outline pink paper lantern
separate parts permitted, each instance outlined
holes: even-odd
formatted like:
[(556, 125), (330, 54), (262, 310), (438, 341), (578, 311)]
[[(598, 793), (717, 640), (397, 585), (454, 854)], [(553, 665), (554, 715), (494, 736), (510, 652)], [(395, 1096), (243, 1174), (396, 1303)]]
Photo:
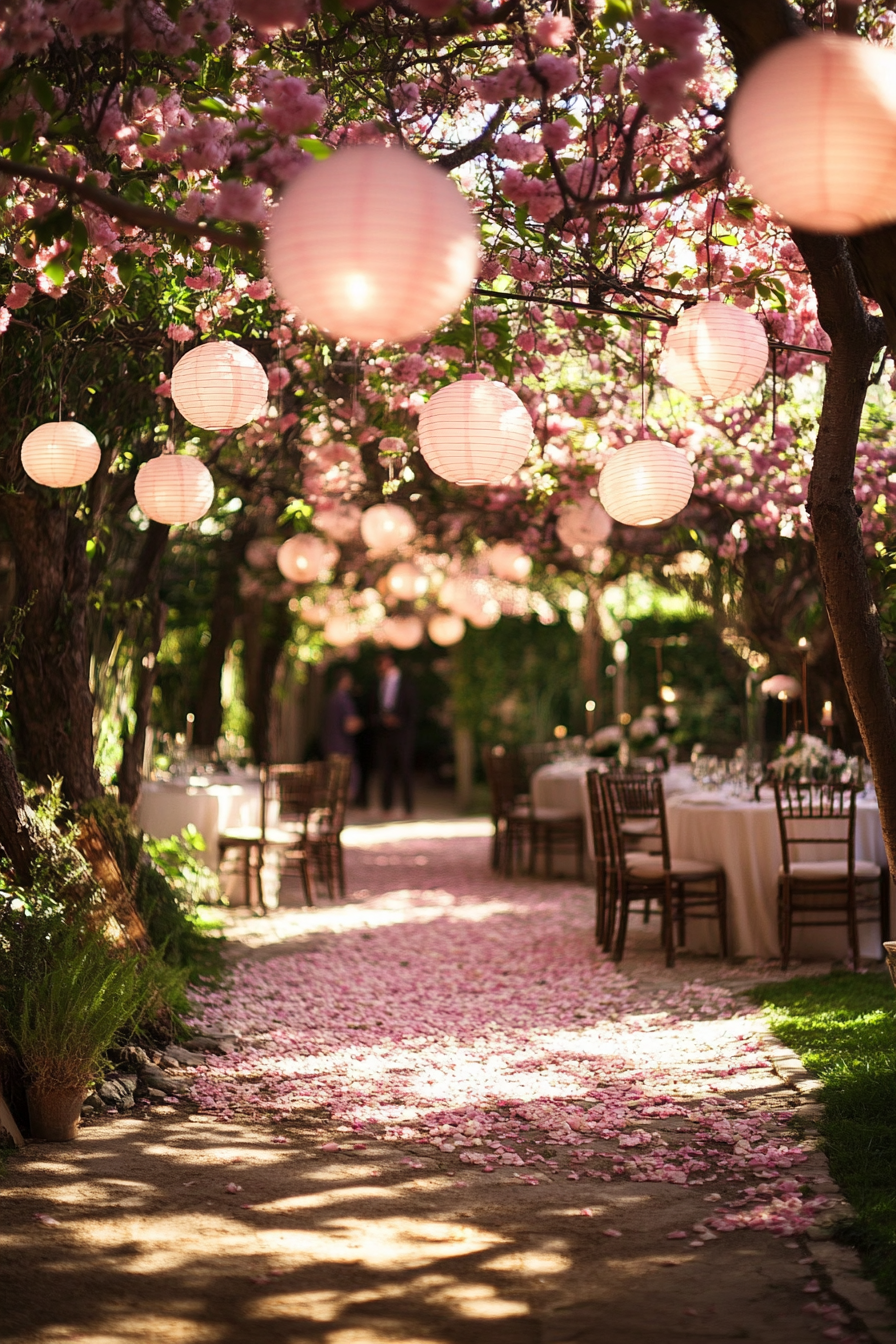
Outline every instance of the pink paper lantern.
[(418, 432), (421, 454), (435, 473), (452, 482), (464, 486), (499, 483), (515, 473), (526, 460), (532, 443), (532, 423), (528, 412), (519, 397), (505, 385), (474, 373), (435, 392), (419, 415)]
[(608, 539), (612, 529), (612, 520), (597, 499), (589, 498), (565, 504), (558, 511), (556, 528), (559, 540), (578, 557), (584, 557)]
[(488, 557), (489, 565), (494, 575), (501, 579), (512, 582), (523, 582), (532, 571), (532, 561), (519, 544), (506, 541), (499, 541), (490, 549)]
[(386, 576), (386, 584), (390, 593), (403, 600), (411, 601), (423, 596), (426, 592), (429, 585), (427, 577), (418, 566), (411, 562), (401, 562), (392, 566)]
[(322, 572), (331, 568), (338, 556), (338, 549), (311, 534), (301, 533), (290, 538), (281, 545), (277, 553), (277, 565), (284, 577), (292, 582), (307, 583), (315, 581)]
[(652, 526), (672, 518), (688, 503), (694, 484), (694, 474), (690, 462), (681, 450), (666, 442), (655, 440), (641, 440), (625, 446), (614, 454), (603, 467), (599, 481), (600, 499), (610, 516), (622, 524), (636, 526)]
[(465, 624), (463, 619), (457, 614), (450, 612), (437, 612), (430, 618), (427, 628), (430, 640), (441, 647), (449, 647), (461, 641), (465, 634)]
[(372, 551), (383, 554), (399, 549), (410, 542), (415, 537), (417, 530), (416, 524), (411, 514), (401, 506), (393, 503), (385, 503), (372, 506), (362, 514), (360, 522), (361, 538)]
[(262, 365), (250, 352), (230, 341), (211, 341), (190, 350), (175, 365), (171, 380), (172, 399), (184, 418), (192, 424), (211, 430), (227, 430), (241, 426), (258, 417), (266, 408), (268, 397), (268, 377)]
[(207, 467), (197, 458), (183, 454), (164, 454), (149, 461), (139, 470), (135, 484), (135, 495), (138, 504), (146, 516), (156, 521), (171, 525), (190, 523), (203, 516), (213, 504), (215, 492), (214, 481)]
[(896, 51), (844, 34), (822, 33), (783, 42), (762, 58), (740, 82), (727, 127), (733, 164), (759, 198), (797, 228), (821, 232), (852, 234), (876, 228), (896, 219)]
[(94, 475), (100, 463), (101, 453), (98, 443), (91, 431), (76, 421), (68, 420), (42, 424), (26, 436), (21, 449), (22, 466), (27, 475), (36, 483), (55, 488), (65, 488), (83, 484)]
[(701, 302), (684, 311), (667, 335), (660, 371), (669, 383), (696, 400), (722, 401), (752, 389), (765, 373), (769, 351), (768, 338), (760, 322), (751, 314), (735, 306), (718, 302)]
[(389, 616), (383, 621), (380, 628), (385, 641), (396, 649), (406, 650), (419, 646), (424, 636), (424, 629), (423, 622), (419, 616), (413, 615)]
[(325, 622), (323, 629), (324, 638), (332, 647), (341, 648), (346, 648), (356, 643), (364, 636), (356, 619), (349, 615), (337, 613), (329, 617)]
[(267, 265), (279, 297), (305, 319), (333, 335), (363, 342), (409, 340), (432, 330), (467, 298), (478, 268), (479, 232), (467, 203), (447, 174), (408, 150), (366, 145), (343, 148), (330, 158), (310, 164), (287, 186), (271, 222), (267, 251)]

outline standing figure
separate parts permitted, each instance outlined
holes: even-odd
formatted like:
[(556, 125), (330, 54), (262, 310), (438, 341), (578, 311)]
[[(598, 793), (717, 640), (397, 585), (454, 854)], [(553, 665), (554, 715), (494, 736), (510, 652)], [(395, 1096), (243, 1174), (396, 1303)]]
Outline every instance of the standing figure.
[(353, 679), (351, 671), (346, 667), (338, 670), (333, 689), (326, 702), (321, 737), (322, 750), (326, 759), (334, 755), (351, 756), (352, 765), (349, 801), (353, 800), (358, 791), (359, 775), (356, 746), (356, 736), (364, 726), (363, 720), (358, 714), (353, 695)]
[(417, 699), (414, 684), (397, 666), (391, 653), (383, 652), (376, 659), (377, 683), (377, 717), (378, 763), (380, 774), (381, 803), (384, 813), (389, 813), (392, 809), (396, 776), (401, 788), (405, 812), (409, 817), (413, 811), (413, 762)]

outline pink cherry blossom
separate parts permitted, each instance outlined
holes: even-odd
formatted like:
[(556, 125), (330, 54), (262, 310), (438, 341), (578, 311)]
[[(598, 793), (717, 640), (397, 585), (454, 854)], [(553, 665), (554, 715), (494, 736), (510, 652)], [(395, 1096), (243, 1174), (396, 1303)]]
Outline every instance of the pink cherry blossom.
[(533, 33), (536, 40), (540, 45), (552, 48), (562, 48), (575, 37), (575, 26), (569, 17), (548, 10), (538, 21), (534, 26)]

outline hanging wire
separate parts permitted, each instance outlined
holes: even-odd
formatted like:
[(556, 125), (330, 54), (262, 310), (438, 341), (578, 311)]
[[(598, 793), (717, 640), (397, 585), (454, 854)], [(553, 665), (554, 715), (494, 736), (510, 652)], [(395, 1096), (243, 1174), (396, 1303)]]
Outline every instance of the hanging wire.
[(473, 341), (473, 353), (474, 371), (479, 373), (479, 357), (478, 334), (478, 328), (476, 316), (476, 310), (473, 296), (471, 294), (470, 301), (470, 305)]
[(643, 320), (639, 325), (640, 329), (640, 368), (641, 390), (641, 438), (644, 438), (646, 433), (646, 390), (645, 367), (645, 334)]
[(772, 359), (772, 400), (771, 423), (771, 445), (773, 448), (776, 436), (777, 394), (777, 351), (773, 346), (771, 351)]

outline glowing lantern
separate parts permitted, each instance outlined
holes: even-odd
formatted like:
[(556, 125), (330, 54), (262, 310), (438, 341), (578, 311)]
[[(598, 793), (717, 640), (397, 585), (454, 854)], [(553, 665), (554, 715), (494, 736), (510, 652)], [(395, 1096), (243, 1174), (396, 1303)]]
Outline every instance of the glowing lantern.
[(402, 562), (392, 566), (386, 577), (386, 582), (389, 592), (403, 600), (413, 600), (424, 595), (428, 587), (428, 579), (418, 566), (410, 562)]
[(479, 245), (478, 230), (466, 201), (446, 174), (409, 151), (368, 145), (343, 148), (330, 158), (310, 164), (288, 185), (273, 215), (267, 249), (267, 265), (279, 297), (309, 321), (333, 335), (367, 343), (379, 340), (400, 343), (432, 330), (467, 297), (477, 273)]
[(798, 699), (801, 695), (802, 691), (801, 683), (794, 677), (784, 674), (777, 674), (761, 682), (761, 689), (764, 694), (776, 698)]
[(147, 461), (139, 470), (135, 484), (135, 495), (138, 504), (146, 516), (156, 521), (170, 525), (191, 523), (204, 515), (212, 505), (215, 492), (214, 481), (207, 467), (197, 458), (182, 454), (165, 454)]
[(362, 638), (362, 632), (355, 618), (345, 614), (334, 614), (327, 619), (323, 628), (323, 636), (332, 647), (345, 648), (357, 642)]
[(244, 425), (264, 411), (268, 396), (268, 377), (260, 362), (248, 351), (230, 341), (212, 341), (190, 350), (175, 365), (171, 380), (171, 397), (184, 418), (192, 424), (211, 430), (228, 430)]
[(430, 618), (427, 628), (429, 637), (433, 643), (443, 647), (449, 647), (457, 643), (465, 636), (465, 625), (463, 620), (459, 615), (449, 612), (437, 612)]
[(416, 523), (408, 511), (399, 505), (391, 503), (373, 505), (362, 514), (360, 525), (362, 540), (373, 551), (383, 553), (396, 550), (410, 542), (416, 534)]
[(387, 642), (394, 648), (405, 650), (418, 646), (424, 637), (424, 627), (421, 618), (415, 615), (388, 616), (380, 628)]
[(22, 466), (28, 476), (36, 483), (57, 488), (63, 488), (83, 484), (94, 475), (100, 462), (101, 454), (99, 446), (92, 432), (76, 421), (61, 421), (42, 424), (28, 434), (23, 443), (21, 453)]
[(498, 578), (514, 582), (523, 582), (532, 571), (532, 560), (516, 542), (500, 541), (489, 550), (488, 560), (492, 573)]
[(727, 128), (733, 162), (756, 195), (795, 227), (827, 233), (856, 234), (896, 220), (896, 176), (892, 170), (896, 152), (896, 51), (845, 34), (823, 33), (785, 41), (766, 54), (740, 82)]
[(655, 440), (641, 440), (625, 446), (614, 454), (603, 467), (599, 483), (600, 499), (610, 516), (620, 523), (637, 526), (651, 526), (671, 518), (688, 503), (694, 484), (693, 469), (684, 453), (669, 443)]
[(465, 613), (467, 621), (476, 628), (483, 629), (491, 628), (501, 619), (501, 608), (499, 603), (495, 598), (487, 597), (475, 604), (471, 603)]
[(359, 506), (349, 503), (338, 503), (322, 508), (314, 513), (314, 526), (336, 543), (343, 544), (354, 539), (359, 533), (362, 512)]
[(596, 500), (589, 498), (580, 502), (570, 503), (562, 506), (557, 515), (557, 533), (560, 541), (580, 557), (590, 553), (607, 539), (612, 529), (612, 520), (600, 503)]
[(294, 582), (307, 583), (315, 581), (324, 570), (331, 568), (333, 562), (332, 553), (335, 549), (319, 538), (310, 534), (298, 534), (285, 541), (279, 548), (277, 554), (277, 565), (285, 578)]
[(768, 339), (760, 322), (752, 315), (735, 306), (714, 302), (704, 302), (689, 308), (679, 317), (678, 325), (670, 330), (666, 340), (660, 371), (668, 382), (693, 398), (720, 401), (751, 390), (764, 374), (768, 359)]
[(528, 456), (532, 440), (532, 421), (521, 399), (505, 384), (485, 379), (480, 374), (470, 374), (436, 392), (425, 405), (419, 416), (418, 432), (421, 453), (433, 471), (445, 479), (463, 486), (499, 483), (518, 470)]

